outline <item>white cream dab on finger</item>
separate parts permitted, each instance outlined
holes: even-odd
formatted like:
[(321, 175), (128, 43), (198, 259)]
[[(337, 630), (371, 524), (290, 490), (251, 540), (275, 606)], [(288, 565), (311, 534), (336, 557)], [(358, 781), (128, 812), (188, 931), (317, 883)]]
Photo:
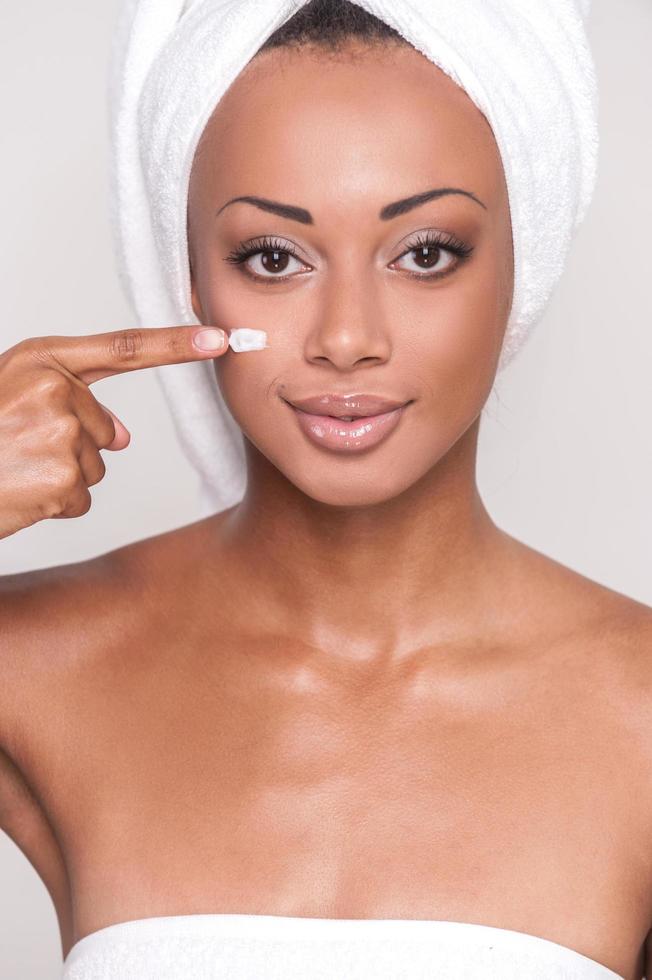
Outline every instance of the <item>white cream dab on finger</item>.
[(244, 352), (263, 349), (267, 347), (267, 336), (266, 331), (248, 328), (237, 328), (231, 331), (229, 339), (229, 345), (234, 352)]

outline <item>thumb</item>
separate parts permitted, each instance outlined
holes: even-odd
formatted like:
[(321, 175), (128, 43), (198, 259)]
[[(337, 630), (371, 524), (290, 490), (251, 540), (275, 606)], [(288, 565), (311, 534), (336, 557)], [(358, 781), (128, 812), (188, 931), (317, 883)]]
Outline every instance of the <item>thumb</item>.
[(129, 444), (131, 436), (129, 432), (120, 420), (104, 405), (98, 401), (101, 406), (113, 420), (115, 428), (115, 436), (112, 442), (104, 448), (114, 451), (124, 449)]

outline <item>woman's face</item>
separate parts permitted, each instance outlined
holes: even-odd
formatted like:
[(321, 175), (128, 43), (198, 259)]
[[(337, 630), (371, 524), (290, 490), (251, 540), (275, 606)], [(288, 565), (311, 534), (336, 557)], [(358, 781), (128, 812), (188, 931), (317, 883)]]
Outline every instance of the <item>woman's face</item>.
[[(466, 94), (445, 74), (411, 47), (351, 47), (338, 58), (319, 50), (270, 49), (248, 64), (221, 100), (205, 130), (194, 161), (188, 194), (193, 307), (200, 321), (227, 328), (246, 327), (267, 331), (268, 349), (242, 354), (231, 352), (213, 362), (225, 402), (250, 443), (294, 485), (314, 500), (356, 507), (392, 499), (430, 472), (476, 421), (492, 387), (512, 298), (513, 278), (511, 229), (506, 185), (498, 149), (488, 123)], [(371, 439), (365, 423), (307, 423), (289, 402), (333, 393), (337, 395), (374, 394), (405, 406), (378, 421)], [(444, 187), (468, 192), (443, 194), (411, 207), (386, 208), (392, 203)], [(281, 214), (244, 201), (226, 202), (247, 195), (289, 206)], [(362, 414), (355, 404), (346, 403), (339, 413)], [(248, 248), (253, 253), (242, 262), (233, 261)], [(324, 414), (339, 410), (325, 403)]]

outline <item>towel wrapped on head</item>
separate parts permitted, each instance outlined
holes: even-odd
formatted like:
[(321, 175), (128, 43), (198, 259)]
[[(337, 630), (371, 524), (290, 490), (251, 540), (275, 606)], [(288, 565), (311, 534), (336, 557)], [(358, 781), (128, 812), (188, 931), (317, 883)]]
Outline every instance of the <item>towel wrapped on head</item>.
[[(591, 0), (355, 0), (357, 5), (387, 24), (463, 88), (490, 124), (501, 155), (509, 199), (514, 252), (514, 294), (497, 372), (510, 363), (543, 313), (563, 270), (573, 236), (586, 214), (596, 183), (598, 147), (598, 96), (595, 70), (585, 30)], [(190, 173), (198, 141), (219, 99), (264, 42), (309, 0), (124, 0), (113, 41), (108, 92), (111, 142), (110, 199), (112, 226), (119, 274), (130, 305), (141, 326), (199, 323), (192, 308), (187, 229), (187, 200)], [(243, 436), (219, 392), (212, 359), (155, 368), (182, 444), (201, 479), (201, 516), (229, 507), (243, 497), (246, 481)]]

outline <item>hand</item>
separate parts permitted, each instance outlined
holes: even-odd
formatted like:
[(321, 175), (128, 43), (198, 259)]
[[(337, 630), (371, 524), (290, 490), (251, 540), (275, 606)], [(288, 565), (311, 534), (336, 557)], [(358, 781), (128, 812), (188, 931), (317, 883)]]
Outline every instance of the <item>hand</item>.
[[(106, 469), (100, 450), (124, 450), (131, 438), (124, 424), (107, 408), (96, 400), (88, 386), (96, 381), (122, 372), (222, 356), (229, 348), (225, 331), (195, 325), (129, 329), (86, 336), (49, 336), (25, 339), (0, 355), (0, 539), (46, 518), (80, 517), (89, 511), (92, 501), (88, 488), (103, 479)], [(203, 351), (194, 344), (199, 334), (222, 336), (223, 346)]]

